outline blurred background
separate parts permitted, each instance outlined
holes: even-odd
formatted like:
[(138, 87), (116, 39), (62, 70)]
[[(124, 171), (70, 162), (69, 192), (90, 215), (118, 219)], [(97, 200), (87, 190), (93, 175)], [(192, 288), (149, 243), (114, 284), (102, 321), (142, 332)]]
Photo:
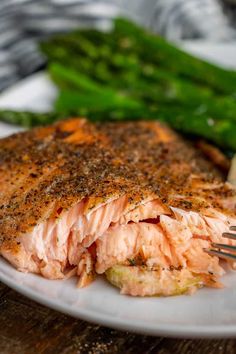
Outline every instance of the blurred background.
[(112, 19), (120, 14), (129, 18), (174, 42), (185, 40), (203, 40), (213, 42), (230, 42), (236, 40), (236, 0), (128, 0), (112, 0), (108, 1), (78, 0), (0, 0), (0, 92), (21, 79), (44, 67), (46, 60), (37, 47), (38, 42), (57, 33), (64, 33), (76, 28), (94, 27), (105, 30), (110, 28)]

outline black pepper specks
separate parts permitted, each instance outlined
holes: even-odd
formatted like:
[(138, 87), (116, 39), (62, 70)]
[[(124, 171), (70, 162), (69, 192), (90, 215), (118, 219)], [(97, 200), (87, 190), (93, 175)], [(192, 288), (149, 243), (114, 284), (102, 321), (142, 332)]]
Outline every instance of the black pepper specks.
[[(28, 232), (47, 218), (58, 216), (61, 210), (68, 210), (71, 206), (85, 198), (91, 203), (87, 206), (90, 210), (113, 196), (127, 195), (130, 205), (135, 206), (150, 196), (160, 198), (162, 202), (168, 205), (198, 212), (209, 207), (214, 207), (227, 212), (219, 203), (220, 198), (231, 198), (235, 195), (235, 191), (224, 184), (220, 173), (197, 149), (164, 126), (156, 122), (139, 122), (91, 124), (85, 121), (81, 126), (79, 119), (65, 122), (62, 121), (53, 126), (42, 128), (37, 128), (30, 131), (13, 135), (0, 141), (0, 180), (1, 184), (0, 205), (0, 243), (14, 243), (20, 234)], [(198, 176), (194, 186), (190, 176)], [(214, 184), (214, 188), (205, 188), (209, 183)]]

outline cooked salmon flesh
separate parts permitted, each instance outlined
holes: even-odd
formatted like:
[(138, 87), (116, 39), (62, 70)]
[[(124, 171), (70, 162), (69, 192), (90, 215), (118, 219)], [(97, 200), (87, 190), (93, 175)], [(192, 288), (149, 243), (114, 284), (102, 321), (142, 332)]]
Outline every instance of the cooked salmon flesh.
[(207, 254), (203, 249), (209, 247), (211, 241), (225, 243), (227, 239), (222, 239), (222, 233), (229, 231), (229, 227), (236, 224), (235, 189), (224, 181), (224, 177), (215, 165), (197, 148), (164, 125), (158, 122), (99, 123), (94, 124), (79, 118), (59, 122), (51, 126), (16, 134), (0, 140), (0, 254), (20, 271), (36, 273), (50, 279), (62, 279), (77, 275), (79, 288), (86, 286), (99, 274), (105, 274), (110, 282), (121, 289), (121, 293), (137, 296), (168, 295), (191, 293), (202, 286), (221, 287), (220, 277), (224, 274), (226, 268), (217, 257)]

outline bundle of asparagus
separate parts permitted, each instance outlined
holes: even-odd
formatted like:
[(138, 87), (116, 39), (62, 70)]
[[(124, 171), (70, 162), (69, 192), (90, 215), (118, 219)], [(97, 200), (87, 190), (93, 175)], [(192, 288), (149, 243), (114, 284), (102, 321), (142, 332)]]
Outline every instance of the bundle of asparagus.
[(198, 59), (187, 54), (168, 43), (162, 38), (151, 34), (134, 24), (124, 19), (116, 19), (113, 31), (106, 33), (93, 30), (77, 31), (68, 35), (60, 36), (42, 44), (42, 49), (49, 59), (49, 71), (52, 78), (60, 89), (60, 94), (55, 104), (56, 110), (85, 115), (95, 120), (110, 119), (114, 120), (125, 119), (161, 119), (180, 131), (197, 135), (204, 137), (223, 147), (236, 150), (236, 142), (233, 135), (236, 130), (236, 72), (228, 71)]
[[(50, 114), (42, 118), (38, 116), (26, 118), (26, 112), (24, 121), (29, 125), (49, 123), (58, 115), (59, 118), (74, 114), (86, 116), (93, 120), (105, 120), (158, 119), (166, 122), (179, 131), (203, 137), (222, 147), (236, 151), (236, 141), (234, 137), (236, 130), (236, 72), (228, 71), (198, 59), (176, 48), (160, 37), (147, 32), (138, 26), (124, 19), (117, 19), (111, 32), (107, 33), (94, 30), (81, 30), (68, 34), (57, 36), (41, 44), (41, 49), (48, 59), (48, 71), (59, 89), (59, 95), (55, 103), (56, 114)], [(14, 121), (14, 117), (8, 112), (0, 113), (0, 117), (4, 116), (6, 120)]]

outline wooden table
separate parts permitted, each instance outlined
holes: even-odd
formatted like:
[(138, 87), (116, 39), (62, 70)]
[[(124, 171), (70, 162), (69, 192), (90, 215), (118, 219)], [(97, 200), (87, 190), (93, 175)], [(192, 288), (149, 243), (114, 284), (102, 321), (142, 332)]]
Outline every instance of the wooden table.
[(20, 295), (0, 282), (0, 354), (81, 354), (98, 354), (109, 353), (113, 354), (117, 353), (126, 354), (132, 353), (137, 354), (170, 354), (211, 354), (215, 353), (226, 354), (236, 353), (236, 340), (185, 340), (143, 336), (125, 332), (118, 331), (90, 324), (83, 321), (74, 319), (70, 317), (42, 306)]

